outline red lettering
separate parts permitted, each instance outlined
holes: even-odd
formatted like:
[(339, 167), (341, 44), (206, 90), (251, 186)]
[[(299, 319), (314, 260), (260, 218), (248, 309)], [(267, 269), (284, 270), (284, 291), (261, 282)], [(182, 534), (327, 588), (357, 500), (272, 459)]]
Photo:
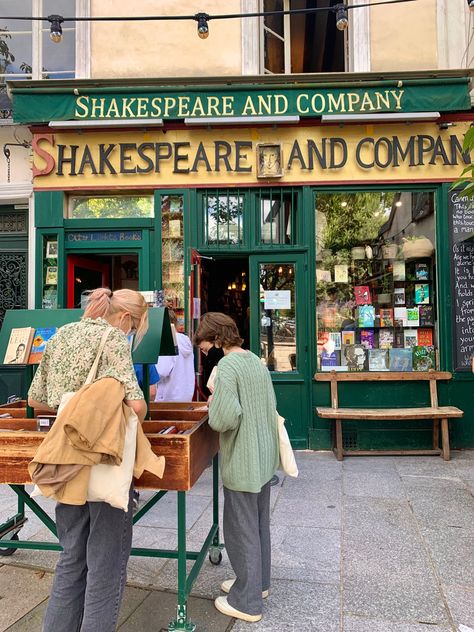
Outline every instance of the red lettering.
[(33, 162), (33, 177), (49, 175), (53, 170), (55, 166), (55, 157), (39, 145), (41, 141), (45, 141), (50, 144), (51, 148), (55, 146), (54, 134), (41, 134), (39, 135), (34, 135), (32, 142), (32, 148), (34, 153), (45, 161), (45, 165), (42, 170), (37, 168)]

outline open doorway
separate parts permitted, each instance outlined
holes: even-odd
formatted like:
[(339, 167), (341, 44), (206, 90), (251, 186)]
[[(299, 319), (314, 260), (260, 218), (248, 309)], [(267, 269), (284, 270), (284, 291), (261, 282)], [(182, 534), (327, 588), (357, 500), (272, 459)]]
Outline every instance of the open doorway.
[(120, 289), (125, 289), (139, 290), (138, 254), (87, 254), (79, 256), (73, 255), (68, 255), (67, 302), (68, 308), (81, 307), (81, 298), (85, 292), (102, 286), (108, 287), (113, 291)]
[(242, 338), (244, 339), (243, 347), (248, 349), (250, 345), (249, 302), (249, 267), (248, 258), (237, 257), (227, 258), (213, 257), (211, 258), (202, 258), (201, 262), (202, 270), (201, 293), (201, 307), (202, 313), (213, 311), (222, 312), (230, 316), (235, 320)]

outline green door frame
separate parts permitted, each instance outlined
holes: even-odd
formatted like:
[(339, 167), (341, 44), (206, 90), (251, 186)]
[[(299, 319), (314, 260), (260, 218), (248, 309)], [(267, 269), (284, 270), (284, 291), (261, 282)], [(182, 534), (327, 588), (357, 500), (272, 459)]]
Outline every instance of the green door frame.
[[(293, 264), (295, 268), (295, 311), (297, 371), (271, 372), (272, 381), (275, 389), (280, 414), (286, 417), (293, 445), (297, 448), (306, 448), (308, 440), (308, 425), (311, 418), (311, 407), (310, 390), (312, 377), (310, 371), (311, 365), (308, 341), (310, 340), (306, 278), (308, 266), (306, 253), (298, 252), (275, 252), (271, 254), (254, 254), (249, 256), (250, 342), (251, 350), (260, 357), (260, 293), (259, 270), (261, 264)], [(289, 386), (297, 387), (298, 392), (288, 390)]]

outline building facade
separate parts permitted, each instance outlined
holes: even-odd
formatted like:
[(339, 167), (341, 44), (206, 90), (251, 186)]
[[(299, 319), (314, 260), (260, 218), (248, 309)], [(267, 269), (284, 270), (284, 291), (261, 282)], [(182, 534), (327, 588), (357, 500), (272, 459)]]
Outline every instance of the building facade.
[[(464, 2), (457, 2), (457, 20), (451, 3), (422, 1), (409, 5), (352, 9), (347, 32), (337, 31), (333, 12), (208, 21), (209, 38), (198, 39), (195, 22), (93, 22), (74, 29), (76, 79), (58, 79), (40, 62), (32, 81), (8, 83), (13, 102), (16, 137), (31, 139), (33, 193), (29, 205), (30, 306), (47, 308), (80, 306), (83, 291), (101, 284), (149, 291), (162, 289), (189, 334), (204, 311), (219, 310), (233, 315), (247, 344), (271, 370), (281, 414), (286, 415), (294, 446), (324, 448), (330, 445), (329, 423), (315, 417), (315, 406), (328, 404), (327, 385), (315, 382), (314, 374), (325, 370), (425, 370), (430, 367), (454, 371), (455, 379), (442, 391), (442, 399), (466, 410), (471, 377), (471, 293), (470, 203), (450, 187), (471, 158), (462, 151), (463, 136), (472, 121), (468, 45), (469, 10)], [(431, 442), (431, 428), (406, 429), (383, 423), (376, 434), (361, 425), (345, 433), (347, 446), (407, 447)], [(205, 2), (208, 15), (241, 11), (308, 8), (308, 2)], [(384, 405), (399, 404), (401, 398), (422, 403), (426, 395), (413, 384), (395, 384), (383, 393)], [(82, 2), (74, 7), (84, 15), (130, 15), (127, 5)], [(467, 419), (453, 428), (453, 445), (460, 447), (474, 444), (474, 420)], [(350, 393), (354, 407), (381, 397), (382, 393), (359, 386)], [(176, 3), (160, 3), (160, 14), (180, 14)], [(140, 3), (140, 15), (157, 13), (155, 2)]]

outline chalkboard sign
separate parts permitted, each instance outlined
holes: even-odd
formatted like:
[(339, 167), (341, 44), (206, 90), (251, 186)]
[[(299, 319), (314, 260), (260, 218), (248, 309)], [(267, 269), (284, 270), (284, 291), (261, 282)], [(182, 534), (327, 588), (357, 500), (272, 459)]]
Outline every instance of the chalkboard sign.
[(449, 191), (450, 246), (453, 299), (454, 351), (454, 370), (459, 371), (471, 370), (471, 364), (474, 353), (474, 200), (464, 195), (458, 190)]

